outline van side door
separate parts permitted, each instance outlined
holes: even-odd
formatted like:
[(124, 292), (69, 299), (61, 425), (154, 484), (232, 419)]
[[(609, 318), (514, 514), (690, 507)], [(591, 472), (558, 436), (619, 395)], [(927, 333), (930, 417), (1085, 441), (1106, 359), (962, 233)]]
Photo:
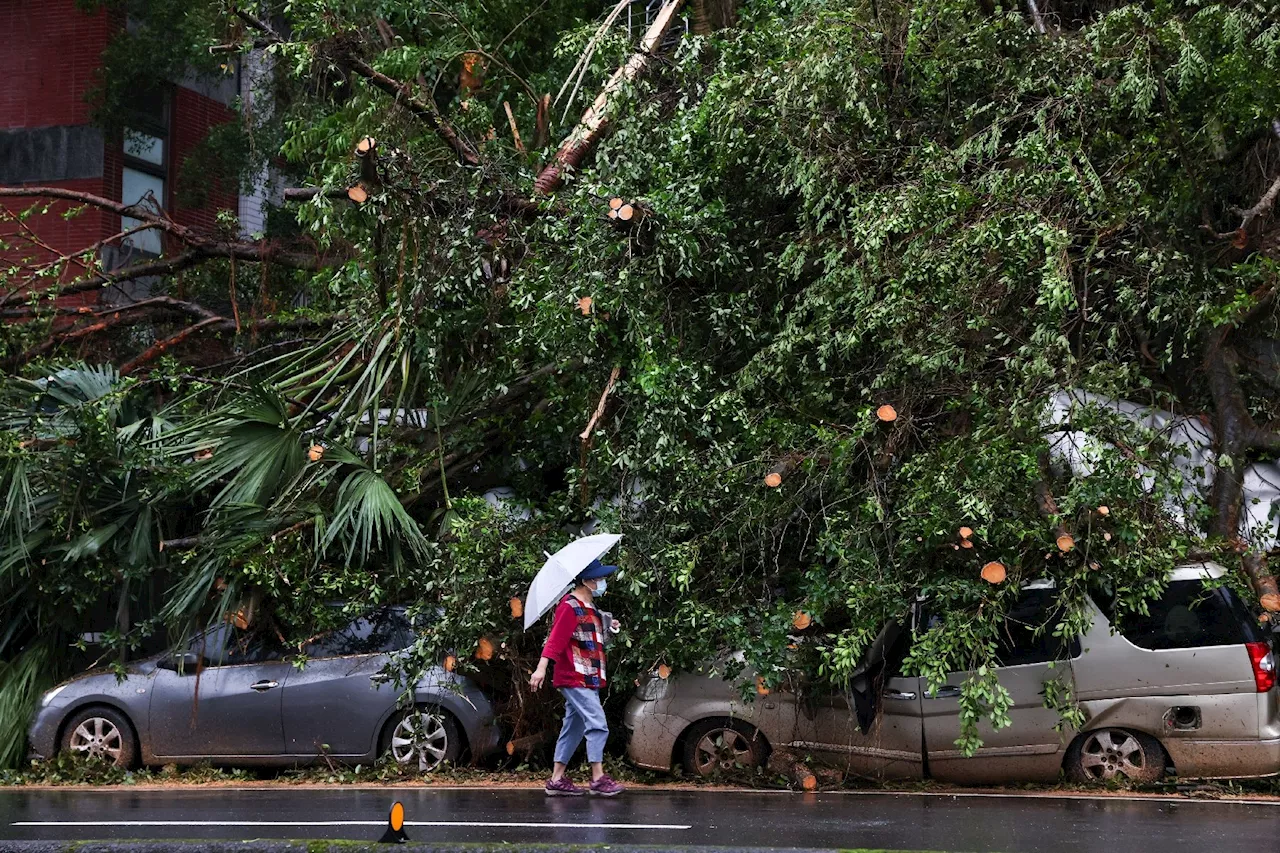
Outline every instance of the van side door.
[(952, 673), (944, 686), (934, 693), (925, 692), (925, 679), (921, 678), (924, 735), (929, 773), (933, 779), (961, 783), (986, 783), (1051, 780), (1059, 777), (1063, 756), (1074, 733), (1054, 730), (1060, 719), (1058, 712), (1045, 706), (1046, 683), (1055, 679), (1069, 686), (1072, 682), (1072, 668), (1066, 659), (1080, 655), (1080, 643), (1074, 639), (1068, 644), (1053, 636), (1055, 592), (1054, 588), (1028, 588), (1008, 615), (999, 643), (997, 676), (1000, 684), (1011, 694), (1010, 725), (994, 732), (988, 722), (978, 724), (983, 746), (970, 758), (954, 745), (961, 733), (959, 695), (968, 673)]

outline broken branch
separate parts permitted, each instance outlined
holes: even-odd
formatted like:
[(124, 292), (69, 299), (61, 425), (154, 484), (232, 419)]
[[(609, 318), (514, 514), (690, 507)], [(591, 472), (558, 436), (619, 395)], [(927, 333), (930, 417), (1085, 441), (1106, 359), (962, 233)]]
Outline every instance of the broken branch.
[(598, 404), (585, 429), (579, 436), (584, 445), (589, 441), (591, 435), (604, 412), (608, 398), (614, 387), (620, 375), (621, 365), (614, 365), (609, 378), (599, 400)]
[(676, 14), (684, 0), (668, 0), (658, 12), (644, 36), (638, 49), (612, 76), (594, 102), (585, 112), (574, 130), (559, 147), (551, 162), (542, 171), (535, 182), (535, 194), (551, 194), (563, 185), (566, 172), (579, 168), (586, 156), (600, 139), (608, 123), (608, 114), (611, 98), (627, 83), (639, 76), (647, 67), (650, 59), (675, 21)]
[(514, 756), (518, 753), (522, 754), (527, 760), (537, 748), (550, 740), (550, 734), (545, 731), (507, 741), (506, 751), (509, 756)]
[(769, 768), (774, 772), (786, 777), (795, 785), (806, 791), (815, 791), (818, 786), (817, 778), (798, 758), (795, 754), (785, 750), (777, 749), (771, 755), (769, 761)]
[(773, 465), (766, 474), (764, 480), (765, 485), (770, 488), (778, 488), (799, 466), (805, 457), (800, 454), (789, 454)]
[(376, 88), (391, 96), (398, 102), (403, 104), (412, 114), (426, 123), (455, 154), (460, 162), (469, 166), (479, 166), (482, 162), (477, 152), (440, 113), (432, 100), (415, 97), (409, 85), (378, 71), (362, 59), (350, 55), (345, 58), (345, 64), (354, 72), (365, 79)]
[(1255, 205), (1247, 209), (1233, 208), (1233, 211), (1242, 217), (1241, 222), (1237, 229), (1229, 232), (1216, 232), (1207, 225), (1203, 226), (1218, 239), (1225, 240), (1229, 239), (1238, 240), (1243, 237), (1247, 229), (1256, 219), (1269, 211), (1280, 194), (1280, 176), (1277, 177)]
[(514, 145), (518, 153), (525, 154), (526, 150), (520, 136), (518, 126), (511, 107), (509, 101), (504, 101), (503, 105), (509, 124), (513, 139)]

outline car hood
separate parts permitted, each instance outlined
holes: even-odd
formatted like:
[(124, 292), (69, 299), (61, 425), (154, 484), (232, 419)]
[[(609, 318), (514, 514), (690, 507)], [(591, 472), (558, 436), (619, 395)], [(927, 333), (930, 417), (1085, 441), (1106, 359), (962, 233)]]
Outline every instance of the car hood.
[[(116, 673), (110, 666), (100, 666), (83, 671), (62, 682), (58, 686), (67, 685), (105, 676), (116, 678)], [(125, 677), (136, 675), (146, 676), (154, 672), (158, 661), (161, 655), (127, 663), (125, 667)]]

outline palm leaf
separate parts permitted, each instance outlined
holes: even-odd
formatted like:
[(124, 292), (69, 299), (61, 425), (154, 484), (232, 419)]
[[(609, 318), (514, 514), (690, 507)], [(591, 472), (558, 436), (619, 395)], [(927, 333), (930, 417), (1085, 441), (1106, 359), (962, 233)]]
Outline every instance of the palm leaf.
[(107, 364), (92, 366), (81, 364), (76, 366), (65, 368), (36, 383), (52, 401), (64, 406), (73, 406), (100, 400), (117, 391), (122, 379), (113, 365)]
[(227, 481), (210, 503), (215, 508), (231, 504), (266, 504), (302, 471), (304, 459), (304, 436), (291, 422), (284, 400), (264, 389), (257, 389), (228, 411), (213, 418), (199, 421), (175, 431), (175, 436), (184, 439), (169, 451), (180, 457), (189, 457), (204, 451), (213, 452), (210, 458), (198, 462), (190, 485), (199, 491), (222, 481)]
[(52, 684), (52, 643), (46, 641), (28, 647), (13, 660), (0, 664), (0, 766), (16, 766), (23, 756), (26, 741), (25, 730), (38, 697)]
[(369, 559), (376, 551), (388, 551), (398, 562), (400, 543), (406, 544), (417, 559), (426, 560), (431, 546), (388, 483), (370, 469), (358, 469), (347, 476), (339, 488), (333, 517), (323, 541), (323, 546), (327, 548), (341, 541), (348, 561), (355, 557), (363, 561)]

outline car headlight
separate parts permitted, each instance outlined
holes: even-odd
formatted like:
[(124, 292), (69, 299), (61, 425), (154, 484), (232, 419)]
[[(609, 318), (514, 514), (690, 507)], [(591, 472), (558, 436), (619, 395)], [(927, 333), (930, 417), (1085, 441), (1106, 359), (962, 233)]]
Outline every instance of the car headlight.
[(42, 696), (40, 704), (41, 707), (45, 707), (49, 705), (57, 695), (63, 691), (69, 684), (62, 684), (48, 691)]
[(635, 694), (637, 698), (643, 701), (654, 701), (663, 697), (667, 690), (669, 679), (660, 678), (655, 675), (651, 675), (647, 679), (643, 680), (637, 688)]

